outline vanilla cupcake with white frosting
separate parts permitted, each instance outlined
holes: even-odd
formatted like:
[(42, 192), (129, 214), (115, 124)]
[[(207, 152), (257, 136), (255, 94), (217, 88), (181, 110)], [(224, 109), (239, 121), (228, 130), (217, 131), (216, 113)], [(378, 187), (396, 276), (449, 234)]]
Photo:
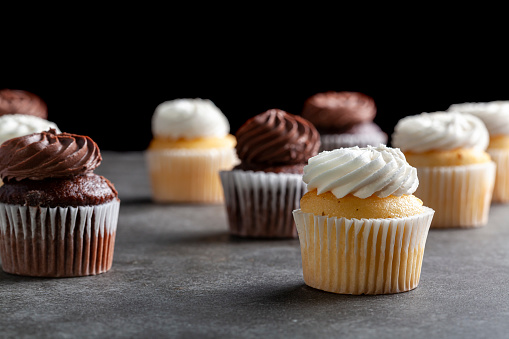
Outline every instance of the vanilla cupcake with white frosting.
[(300, 201), (301, 208), (293, 212), (300, 240), (304, 280), (307, 285), (319, 289), (340, 294), (384, 294), (404, 292), (416, 288), (419, 282), (426, 239), (434, 211), (413, 194), (419, 184), (416, 169), (409, 165), (400, 150), (381, 145), (377, 147), (370, 146), (363, 148), (355, 147), (324, 151), (309, 159), (308, 164), (304, 169), (303, 181), (307, 184), (308, 191)]
[(509, 101), (492, 101), (490, 102), (472, 102), (456, 104), (451, 105), (448, 109), (449, 112), (457, 112), (470, 114), (474, 115), (483, 121), (489, 133), (489, 144), (486, 151), (497, 165), (495, 182), (492, 201), (502, 203), (509, 203)]
[(392, 138), (392, 145), (401, 149), (409, 163), (417, 168), (420, 184), (415, 194), (428, 206), (436, 211), (431, 227), (479, 227), (487, 224), (490, 205), (493, 192), (496, 165), (486, 151), (489, 141), (488, 130), (482, 121), (474, 115), (455, 112), (433, 112), (404, 117), (396, 124)]
[(146, 153), (152, 191), (153, 200), (162, 203), (177, 202), (200, 203), (223, 203), (224, 196), (219, 176), (219, 171), (232, 169), (238, 162), (235, 150), (236, 140), (234, 136), (229, 134), (230, 126), (228, 120), (220, 110), (212, 101), (205, 99), (183, 99), (168, 100), (157, 106), (152, 117), (152, 131), (153, 137)]

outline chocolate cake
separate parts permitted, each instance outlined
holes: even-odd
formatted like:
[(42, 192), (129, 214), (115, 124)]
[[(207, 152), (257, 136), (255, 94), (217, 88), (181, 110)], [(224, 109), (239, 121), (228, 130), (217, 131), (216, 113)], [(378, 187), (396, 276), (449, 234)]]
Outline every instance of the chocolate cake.
[(343, 147), (351, 147), (355, 146), (364, 147), (368, 145), (377, 146), (381, 143), (385, 144), (388, 140), (387, 134), (373, 121), (378, 111), (373, 98), (365, 94), (358, 92), (340, 91), (342, 92), (329, 91), (315, 94), (308, 98), (304, 103), (301, 116), (311, 122), (317, 129), (321, 137), (321, 150), (331, 150)]
[(118, 192), (109, 180), (92, 172), (102, 161), (99, 146), (89, 137), (67, 133), (57, 134), (55, 130), (51, 129), (46, 132), (32, 134), (8, 140), (0, 146), (0, 176), (5, 184), (0, 189), (0, 254), (2, 261), (2, 267), (5, 272), (21, 275), (51, 277), (67, 277), (99, 274), (111, 269), (119, 206)]
[(236, 134), (237, 142), (236, 150), (241, 163), (231, 171), (220, 171), (225, 197), (225, 203), (228, 217), (230, 233), (235, 236), (273, 238), (291, 238), (298, 237), (291, 211), (299, 207), (299, 202), (306, 189), (302, 181), (303, 168), (309, 158), (317, 154), (320, 144), (319, 134), (315, 127), (308, 121), (279, 109), (271, 109), (248, 120), (239, 128)]

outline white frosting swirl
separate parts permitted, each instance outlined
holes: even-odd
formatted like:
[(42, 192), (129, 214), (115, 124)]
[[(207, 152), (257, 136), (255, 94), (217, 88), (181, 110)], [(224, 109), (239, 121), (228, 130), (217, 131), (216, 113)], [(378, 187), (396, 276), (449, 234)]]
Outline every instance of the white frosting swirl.
[(419, 153), (436, 150), (450, 150), (460, 148), (469, 148), (482, 150), (486, 150), (489, 142), (489, 136), (487, 128), (480, 119), (470, 114), (464, 114), (456, 112), (434, 112), (432, 113), (423, 113), (416, 115), (408, 116), (399, 120), (395, 127), (392, 136), (392, 146), (400, 148), (403, 151), (408, 151)]
[(455, 112), (468, 113), (476, 116), (484, 122), (491, 136), (500, 135), (509, 135), (509, 101), (492, 101), (490, 102), (471, 102), (451, 105), (448, 109), (449, 112)]
[(391, 195), (398, 196), (412, 194), (417, 188), (419, 183), (416, 169), (408, 164), (402, 152), (396, 148), (391, 148), (381, 144), (377, 147), (370, 146), (363, 148), (356, 147), (335, 149), (331, 151), (324, 151), (309, 159), (304, 169), (303, 181), (307, 184), (308, 190), (317, 189), (317, 195), (330, 191), (339, 199), (350, 193), (359, 198), (365, 198), (375, 195), (381, 198)]
[(61, 133), (56, 124), (54, 123), (39, 117), (31, 115), (19, 114), (8, 114), (0, 116), (0, 144), (12, 138), (13, 138), (40, 132), (47, 131), (51, 128), (55, 129), (57, 133)]
[(164, 137), (176, 139), (180, 138), (184, 138), (188, 139), (204, 137), (225, 137), (229, 132), (230, 128), (228, 120), (215, 104), (207, 99), (195, 98), (197, 99), (177, 99), (163, 102), (157, 106), (152, 118), (152, 131), (155, 137)]

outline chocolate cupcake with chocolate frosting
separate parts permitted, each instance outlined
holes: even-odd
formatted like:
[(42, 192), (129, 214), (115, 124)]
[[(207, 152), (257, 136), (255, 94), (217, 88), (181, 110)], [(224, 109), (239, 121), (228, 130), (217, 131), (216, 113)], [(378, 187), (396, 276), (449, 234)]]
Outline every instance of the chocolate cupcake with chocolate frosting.
[(225, 196), (225, 203), (228, 216), (230, 233), (235, 236), (273, 238), (291, 238), (298, 237), (291, 211), (298, 208), (300, 199), (305, 192), (306, 188), (302, 181), (303, 168), (309, 158), (317, 154), (320, 146), (320, 136), (313, 124), (301, 117), (291, 114), (279, 109), (271, 109), (246, 121), (238, 130), (236, 134), (237, 141), (236, 150), (241, 163), (232, 170), (220, 172)]
[(380, 144), (386, 144), (388, 140), (387, 134), (373, 121), (376, 115), (377, 109), (374, 100), (369, 96), (359, 92), (341, 91), (343, 92), (327, 91), (328, 92), (318, 93), (308, 98), (304, 103), (302, 113), (302, 117), (310, 121), (316, 127), (320, 134), (321, 138), (321, 150), (331, 150), (343, 147), (352, 147), (354, 146), (365, 147), (369, 145), (376, 146)]
[(48, 119), (47, 105), (41, 98), (33, 93), (24, 90), (6, 89), (0, 89), (0, 116), (8, 114), (19, 114), (32, 115), (44, 119)]
[(2, 261), (2, 268), (5, 272), (20, 275), (46, 277), (69, 277), (93, 275), (108, 271), (112, 265), (114, 246), (120, 201), (113, 184), (107, 179), (92, 172), (102, 161), (99, 147), (90, 137), (66, 133), (58, 134), (53, 128), (46, 132), (36, 133), (11, 139), (3, 143), (0, 148), (0, 176), (5, 184), (0, 189), (0, 254)]

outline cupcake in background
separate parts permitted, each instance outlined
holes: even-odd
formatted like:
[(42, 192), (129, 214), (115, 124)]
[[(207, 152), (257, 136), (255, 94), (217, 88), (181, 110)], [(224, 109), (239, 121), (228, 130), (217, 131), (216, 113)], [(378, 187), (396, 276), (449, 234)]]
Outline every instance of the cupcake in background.
[(220, 173), (225, 195), (225, 202), (228, 218), (230, 234), (243, 237), (282, 238), (297, 238), (297, 233), (292, 215), (292, 211), (298, 207), (300, 199), (307, 189), (302, 180), (303, 169), (309, 158), (317, 154), (320, 144), (320, 140), (318, 132), (310, 122), (298, 116), (293, 115), (279, 109), (271, 109), (247, 120), (238, 130), (236, 134), (237, 142), (236, 150), (241, 163), (230, 171), (224, 171)]
[(24, 90), (8, 89), (0, 89), (0, 116), (8, 114), (23, 114), (36, 116), (43, 119), (48, 119), (47, 105), (41, 98), (33, 93)]
[(307, 285), (325, 291), (343, 294), (386, 294), (404, 292), (416, 288), (419, 283), (422, 263), (428, 232), (434, 211), (423, 205), (422, 201), (413, 194), (419, 184), (416, 169), (409, 165), (400, 150), (380, 145), (376, 147), (369, 146), (365, 148), (354, 147), (325, 151), (310, 159), (304, 169), (303, 179), (309, 190), (301, 199), (300, 208), (293, 212), (300, 241), (304, 281)]
[(343, 147), (349, 147), (356, 146), (363, 147), (370, 145), (386, 144), (388, 140), (388, 136), (373, 120), (376, 114), (377, 109), (373, 99), (367, 95), (357, 92), (340, 91), (342, 92), (329, 91), (315, 94), (305, 100), (301, 116), (315, 125), (321, 136), (321, 150), (331, 150)]
[(34, 133), (46, 131), (53, 128), (57, 133), (61, 132), (55, 123), (33, 115), (19, 114), (7, 114), (5, 115), (0, 115), (0, 144), (11, 138), (17, 137)]
[(210, 100), (197, 98), (195, 99), (179, 99), (163, 102), (157, 106), (152, 118), (152, 129), (153, 137), (146, 152), (146, 156), (151, 184), (153, 201), (164, 203), (176, 202), (189, 203), (221, 203), (225, 200), (218, 171), (232, 169), (238, 162), (235, 152), (236, 141), (234, 136), (229, 133), (230, 126), (227, 119), (217, 106)]
[(72, 277), (94, 275), (108, 271), (112, 265), (114, 247), (120, 201), (112, 182), (92, 172), (100, 163), (102, 159), (99, 148), (93, 140), (86, 136), (64, 133), (57, 134), (55, 130), (46, 131), (10, 139), (0, 146), (0, 175), (5, 184), (0, 189), (0, 253), (3, 270), (8, 273), (27, 276), (48, 277)]
[(490, 102), (474, 102), (455, 104), (451, 105), (448, 109), (449, 112), (460, 112), (475, 115), (483, 121), (487, 128), (490, 136), (487, 151), (496, 165), (496, 175), (492, 201), (498, 203), (509, 203), (509, 101), (494, 101)]
[(399, 120), (395, 127), (392, 137), (392, 145), (401, 149), (409, 163), (417, 168), (420, 184), (415, 193), (426, 205), (436, 211), (431, 227), (478, 227), (487, 225), (489, 211), (494, 187), (496, 165), (486, 151), (489, 140), (488, 132), (483, 122), (473, 115), (454, 112), (434, 112), (408, 116)]

